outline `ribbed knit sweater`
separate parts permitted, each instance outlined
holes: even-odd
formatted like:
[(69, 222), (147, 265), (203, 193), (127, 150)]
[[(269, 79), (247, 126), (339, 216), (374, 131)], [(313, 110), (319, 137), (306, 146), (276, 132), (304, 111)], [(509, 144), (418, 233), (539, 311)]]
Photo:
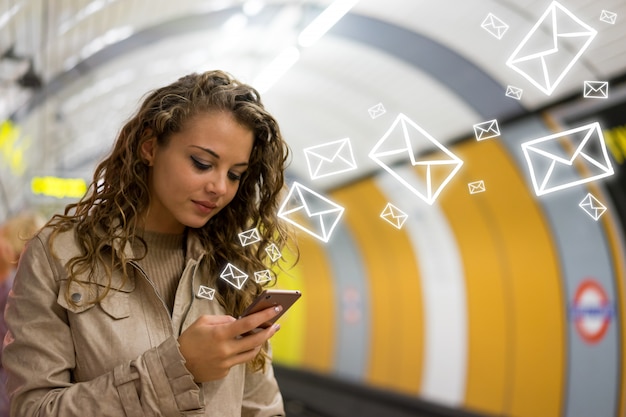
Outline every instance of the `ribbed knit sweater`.
[[(184, 268), (184, 234), (171, 234), (143, 231), (142, 237), (146, 242), (148, 249), (146, 256), (138, 262), (154, 285), (159, 295), (163, 300), (170, 312), (172, 311), (178, 284)], [(141, 243), (135, 242), (133, 248), (137, 251), (141, 251)]]

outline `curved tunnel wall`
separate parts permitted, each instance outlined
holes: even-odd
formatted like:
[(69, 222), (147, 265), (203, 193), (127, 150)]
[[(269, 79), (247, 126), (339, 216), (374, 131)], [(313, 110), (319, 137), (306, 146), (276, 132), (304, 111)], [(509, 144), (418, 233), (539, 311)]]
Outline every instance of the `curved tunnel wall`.
[[(331, 192), (328, 197), (347, 208), (344, 218), (327, 246), (300, 235), (301, 258), (297, 267), (278, 278), (281, 287), (302, 289), (303, 298), (282, 320), (283, 330), (272, 340), (276, 362), (420, 397), (441, 404), (496, 415), (525, 416), (592, 416), (624, 414), (623, 314), (624, 310), (623, 236), (615, 214), (611, 210), (596, 223), (577, 207), (588, 190), (611, 206), (600, 184), (584, 186), (538, 200), (529, 185), (519, 146), (521, 141), (551, 133), (543, 121), (535, 117), (502, 126), (502, 138), (478, 142), (466, 140), (451, 149), (466, 163), (432, 207), (408, 193), (385, 172)], [(371, 18), (350, 14), (329, 33), (379, 48), (429, 74), (448, 86), (486, 120), (494, 117), (519, 116), (525, 109), (503, 96), (504, 88), (459, 55), (425, 37)], [(590, 280), (602, 287), (615, 310), (601, 339), (590, 342), (582, 337), (570, 310), (581, 284)], [(162, 36), (194, 29), (188, 19), (142, 32), (91, 57), (74, 70), (56, 78), (45, 91), (53, 94), (73, 77)], [(398, 231), (378, 217), (388, 201), (410, 214), (407, 223)], [(469, 195), (467, 182), (484, 180), (487, 192)], [(420, 178), (420, 172), (401, 166), (403, 176)], [(27, 114), (35, 103), (44, 101), (45, 94), (23, 109)], [(194, 21), (207, 25), (206, 15), (198, 15)]]
[[(303, 300), (283, 319), (283, 328), (273, 341), (276, 362), (303, 368), (423, 398), (436, 403), (496, 415), (525, 416), (550, 416), (615, 415), (623, 409), (622, 316), (623, 308), (623, 238), (616, 214), (609, 211), (596, 222), (577, 206), (589, 191), (610, 207), (601, 184), (581, 186), (540, 198), (534, 196), (519, 143), (552, 133), (541, 119), (533, 117), (502, 127), (502, 137), (485, 141), (465, 140), (450, 148), (466, 163), (431, 207), (405, 190), (403, 185), (385, 172), (330, 192), (327, 197), (346, 208), (344, 217), (328, 245), (300, 236), (301, 261), (293, 270), (279, 276), (279, 286), (303, 290)], [(589, 324), (602, 335), (594, 340), (580, 331), (573, 309), (580, 286), (591, 280), (603, 289), (613, 310), (602, 333), (597, 322)], [(378, 218), (388, 201), (410, 216), (400, 231)], [(467, 183), (483, 179), (487, 192), (470, 195)], [(422, 175), (408, 165), (398, 167), (404, 177)]]

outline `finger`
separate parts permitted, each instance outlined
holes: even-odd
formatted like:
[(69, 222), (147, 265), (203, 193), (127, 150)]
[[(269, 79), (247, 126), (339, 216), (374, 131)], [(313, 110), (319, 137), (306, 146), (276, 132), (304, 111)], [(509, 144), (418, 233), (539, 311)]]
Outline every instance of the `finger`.
[(234, 333), (234, 337), (241, 335), (249, 331), (258, 327), (264, 323), (272, 319), (282, 311), (282, 306), (277, 305), (239, 319), (232, 324), (231, 328)]
[(231, 367), (239, 364), (246, 363), (254, 359), (258, 354), (261, 349), (261, 345), (254, 348), (237, 354), (231, 357), (228, 361), (228, 366)]
[(234, 322), (237, 320), (233, 317), (228, 315), (204, 315), (203, 317), (202, 315), (202, 320), (203, 324), (208, 325), (218, 325), (230, 323)]
[(246, 335), (238, 338), (233, 346), (234, 351), (240, 353), (253, 349), (262, 345), (276, 333), (280, 328), (280, 324), (274, 324), (266, 329), (250, 332)]

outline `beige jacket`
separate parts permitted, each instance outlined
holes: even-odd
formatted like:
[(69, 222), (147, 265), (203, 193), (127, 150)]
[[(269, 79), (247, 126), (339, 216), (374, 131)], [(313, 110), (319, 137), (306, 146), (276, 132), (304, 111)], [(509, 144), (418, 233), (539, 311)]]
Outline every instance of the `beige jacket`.
[[(184, 365), (184, 359), (178, 349), (177, 336), (202, 314), (225, 314), (218, 302), (197, 297), (201, 285), (210, 286), (203, 249), (192, 233), (188, 236), (186, 263), (177, 291), (172, 316), (139, 265), (134, 265), (130, 280), (122, 285), (121, 275), (114, 274), (113, 289), (103, 301), (95, 305), (85, 302), (102, 290), (103, 282), (82, 285), (72, 282), (69, 293), (79, 304), (77, 308), (67, 303), (64, 294), (68, 284), (64, 264), (79, 252), (73, 231), (59, 235), (55, 241), (57, 259), (50, 255), (47, 244), (50, 230), (44, 230), (27, 245), (22, 256), (6, 311), (8, 330), (1, 362), (8, 372), (8, 390), (11, 397), (11, 416), (108, 417), (133, 416), (284, 416), (283, 403), (270, 363), (265, 372), (249, 373), (244, 365), (234, 366), (224, 379), (197, 385)], [(123, 250), (132, 253), (130, 245)]]

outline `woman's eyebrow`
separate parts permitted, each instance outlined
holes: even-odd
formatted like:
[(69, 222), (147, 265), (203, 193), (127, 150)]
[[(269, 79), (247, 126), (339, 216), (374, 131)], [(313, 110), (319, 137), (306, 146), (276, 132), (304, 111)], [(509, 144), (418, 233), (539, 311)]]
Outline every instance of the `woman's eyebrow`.
[[(193, 145), (191, 146), (201, 150), (208, 153), (214, 157), (219, 160), (221, 158), (220, 157), (216, 152), (209, 148), (206, 148), (195, 145)], [(242, 162), (234, 164), (234, 166), (247, 166), (249, 165), (248, 162)]]
[(192, 145), (192, 147), (197, 148), (203, 151), (208, 153), (217, 159), (220, 159), (220, 157), (216, 152), (209, 148), (206, 148), (195, 145)]

